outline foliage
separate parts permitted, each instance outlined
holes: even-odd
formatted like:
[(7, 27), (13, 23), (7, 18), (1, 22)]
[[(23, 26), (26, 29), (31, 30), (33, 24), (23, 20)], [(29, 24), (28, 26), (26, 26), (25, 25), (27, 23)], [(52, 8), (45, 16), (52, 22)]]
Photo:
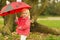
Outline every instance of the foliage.
[(59, 17), (60, 13), (60, 2), (56, 3), (48, 3), (48, 5), (46, 9), (41, 15), (51, 15), (55, 16), (58, 15)]
[(4, 36), (0, 33), (0, 40), (4, 40)]
[[(60, 36), (53, 35), (49, 34), (37, 33), (39, 32), (35, 33), (37, 32), (33, 33), (31, 31), (30, 36), (28, 36), (27, 40), (60, 40)], [(20, 40), (20, 36), (13, 32), (13, 34), (12, 35), (8, 35), (4, 36), (1, 34), (0, 35), (0, 40)]]

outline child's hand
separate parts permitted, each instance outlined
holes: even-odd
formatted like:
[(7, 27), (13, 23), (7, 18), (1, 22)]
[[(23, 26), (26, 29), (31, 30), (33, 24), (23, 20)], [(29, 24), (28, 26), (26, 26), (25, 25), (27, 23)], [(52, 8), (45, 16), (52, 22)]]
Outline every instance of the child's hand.
[(16, 21), (18, 19), (17, 15), (16, 17)]

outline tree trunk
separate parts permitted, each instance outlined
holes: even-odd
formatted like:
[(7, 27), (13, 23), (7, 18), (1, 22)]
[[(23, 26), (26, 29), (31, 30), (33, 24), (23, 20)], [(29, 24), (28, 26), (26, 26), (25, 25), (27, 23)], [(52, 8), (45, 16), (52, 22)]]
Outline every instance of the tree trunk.
[[(3, 17), (4, 18), (4, 27), (2, 28), (2, 32), (4, 35), (9, 34), (10, 35), (12, 31), (14, 31), (15, 28), (15, 21), (14, 20), (15, 20), (15, 15), (8, 15)], [(6, 0), (4, 0), (4, 1), (2, 0), (2, 4), (3, 6), (2, 7), (6, 5)], [(9, 0), (11, 2), (15, 1), (15, 0)], [(5, 5), (3, 5), (4, 3)]]
[[(57, 31), (51, 28), (48, 28), (47, 26), (37, 23), (37, 19), (40, 14), (44, 12), (48, 5), (48, 0), (45, 0), (45, 2), (42, 3), (42, 6), (40, 7), (40, 9), (37, 7), (37, 1), (36, 0), (33, 0), (33, 3), (32, 0), (30, 1), (30, 0), (29, 1), (28, 0), (23, 0), (25, 2), (31, 5), (32, 6), (32, 9), (30, 11), (31, 11), (31, 20), (32, 20), (32, 25), (31, 25), (31, 32), (42, 32), (42, 33), (51, 33), (51, 34), (60, 35), (60, 32), (57, 32)], [(28, 2), (27, 1), (28, 1)]]
[(15, 18), (15, 15), (8, 15), (7, 17), (6, 15), (4, 19), (5, 23), (5, 24), (3, 28), (3, 34), (6, 34), (4, 35), (9, 34), (9, 36), (15, 27), (14, 24), (15, 26), (15, 20), (14, 22)]

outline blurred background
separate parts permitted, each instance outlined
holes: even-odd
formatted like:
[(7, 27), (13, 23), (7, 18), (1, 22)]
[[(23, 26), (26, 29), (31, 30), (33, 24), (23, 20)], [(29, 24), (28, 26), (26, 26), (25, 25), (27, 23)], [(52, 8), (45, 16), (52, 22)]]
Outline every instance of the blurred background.
[[(21, 0), (24, 2), (28, 4), (33, 8), (30, 9), (31, 21), (32, 21), (31, 26), (31, 31), (30, 36), (26, 39), (29, 40), (60, 40), (60, 0)], [(19, 14), (12, 14), (14, 15), (0, 16), (0, 40), (19, 40), (19, 35), (17, 35), (15, 31), (16, 27), (15, 21), (16, 15), (19, 17)], [(0, 10), (6, 5), (6, 1), (8, 0), (0, 0)], [(17, 1), (15, 0), (9, 0), (7, 1), (13, 2)]]

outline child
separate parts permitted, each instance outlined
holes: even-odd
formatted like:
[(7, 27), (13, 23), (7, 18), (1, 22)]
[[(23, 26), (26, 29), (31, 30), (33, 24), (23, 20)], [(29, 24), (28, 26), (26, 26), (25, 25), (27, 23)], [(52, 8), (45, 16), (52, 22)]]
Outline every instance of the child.
[(30, 14), (28, 9), (22, 9), (22, 10), (21, 14), (19, 18), (16, 17), (17, 22), (16, 22), (18, 26), (17, 26), (16, 30), (17, 34), (21, 35), (21, 40), (26, 40), (27, 36), (30, 34)]

